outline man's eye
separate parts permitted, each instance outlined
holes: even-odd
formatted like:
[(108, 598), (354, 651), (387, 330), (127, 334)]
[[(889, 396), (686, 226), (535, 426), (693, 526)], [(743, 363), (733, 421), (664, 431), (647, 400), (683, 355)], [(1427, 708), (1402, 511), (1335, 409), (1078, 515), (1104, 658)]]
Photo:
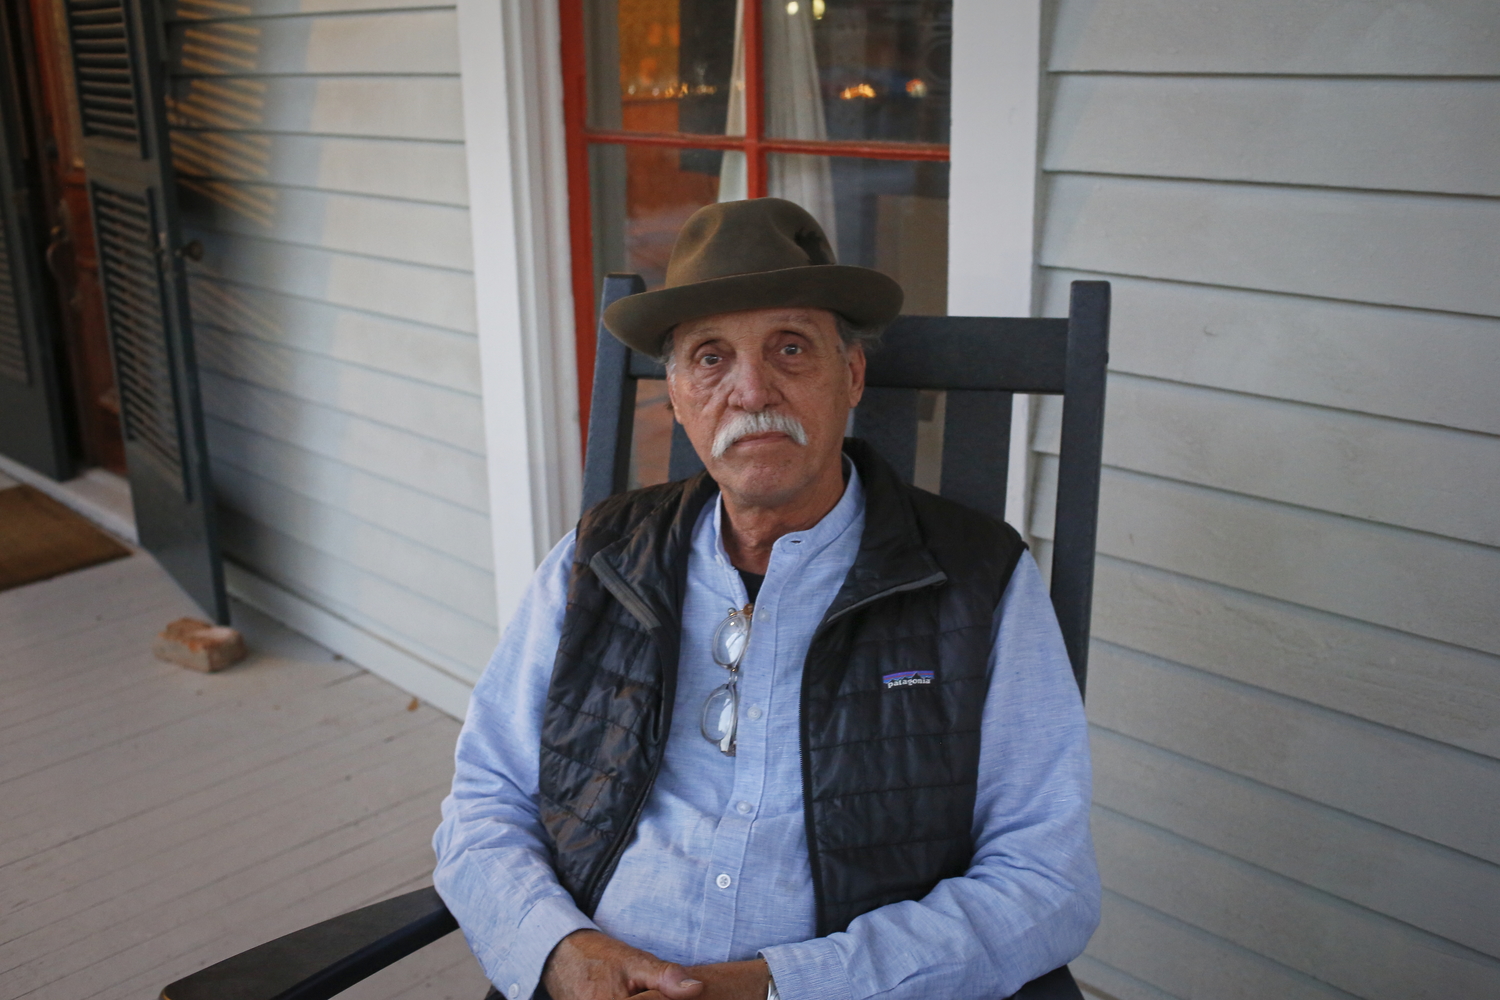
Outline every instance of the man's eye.
[(706, 354), (700, 357), (700, 365), (707, 367), (717, 366), (721, 360), (721, 356), (714, 354)]
[(787, 344), (782, 349), (782, 353), (785, 355), (794, 355), (802, 353), (802, 349), (800, 345), (792, 344)]

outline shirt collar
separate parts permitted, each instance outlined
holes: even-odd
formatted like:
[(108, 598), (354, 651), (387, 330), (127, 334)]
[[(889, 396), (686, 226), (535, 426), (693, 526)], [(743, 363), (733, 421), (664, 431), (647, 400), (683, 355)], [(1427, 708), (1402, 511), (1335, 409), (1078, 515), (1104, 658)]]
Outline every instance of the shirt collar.
[[(847, 478), (844, 491), (838, 503), (816, 524), (810, 528), (784, 535), (774, 544), (773, 553), (789, 545), (805, 546), (804, 555), (811, 555), (825, 547), (839, 537), (862, 517), (865, 505), (863, 488), (858, 471), (847, 455), (840, 455)], [(716, 494), (711, 503), (714, 555), (726, 568), (731, 566), (723, 541), (723, 513), (722, 494)]]

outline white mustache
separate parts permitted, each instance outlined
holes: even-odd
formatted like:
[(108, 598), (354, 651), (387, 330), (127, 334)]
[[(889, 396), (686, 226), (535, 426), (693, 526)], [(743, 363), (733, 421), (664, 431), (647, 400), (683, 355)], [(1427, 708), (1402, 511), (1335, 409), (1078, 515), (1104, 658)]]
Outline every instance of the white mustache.
[(807, 445), (807, 435), (802, 425), (794, 417), (774, 411), (763, 411), (752, 413), (740, 411), (734, 414), (718, 429), (712, 444), (711, 453), (713, 458), (718, 459), (735, 443), (747, 436), (771, 432), (785, 433), (799, 446)]

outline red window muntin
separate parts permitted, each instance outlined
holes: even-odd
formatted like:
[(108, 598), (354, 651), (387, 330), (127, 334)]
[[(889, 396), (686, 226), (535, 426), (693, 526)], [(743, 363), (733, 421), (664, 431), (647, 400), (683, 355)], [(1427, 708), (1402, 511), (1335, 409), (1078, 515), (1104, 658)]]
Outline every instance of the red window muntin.
[(767, 194), (767, 157), (772, 152), (911, 161), (948, 161), (948, 144), (878, 141), (800, 140), (770, 137), (765, 134), (762, 0), (743, 0), (742, 36), (745, 42), (745, 133), (742, 137), (675, 132), (662, 133), (597, 129), (588, 126), (588, 70), (584, 40), (584, 0), (560, 0), (560, 25), (573, 296), (581, 429), (586, 441), (597, 323), (592, 246), (593, 229), (589, 156), (590, 144), (733, 150), (745, 153), (748, 196), (761, 198)]

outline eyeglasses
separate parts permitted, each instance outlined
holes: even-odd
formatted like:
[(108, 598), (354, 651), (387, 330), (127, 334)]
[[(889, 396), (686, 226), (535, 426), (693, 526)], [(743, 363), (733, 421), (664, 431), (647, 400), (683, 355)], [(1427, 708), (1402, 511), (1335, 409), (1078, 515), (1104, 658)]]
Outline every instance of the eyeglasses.
[(703, 736), (727, 756), (735, 756), (738, 709), (737, 681), (739, 664), (747, 647), (750, 634), (753, 604), (748, 604), (742, 609), (729, 608), (728, 617), (716, 628), (712, 641), (712, 652), (715, 662), (729, 671), (729, 680), (711, 692), (704, 704), (700, 726)]

